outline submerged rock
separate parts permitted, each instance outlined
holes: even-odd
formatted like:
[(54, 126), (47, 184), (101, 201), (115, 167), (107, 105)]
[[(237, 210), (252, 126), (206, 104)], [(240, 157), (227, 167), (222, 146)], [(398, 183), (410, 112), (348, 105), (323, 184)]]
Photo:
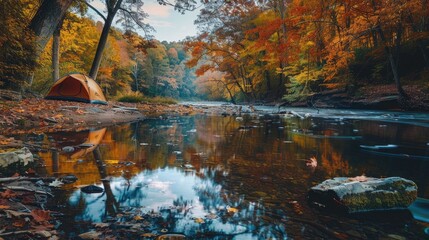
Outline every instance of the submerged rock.
[(60, 177), (60, 179), (63, 183), (68, 184), (76, 182), (79, 179), (76, 176), (72, 174), (70, 174)]
[(93, 193), (100, 193), (104, 192), (104, 189), (100, 187), (93, 185), (87, 185), (89, 186), (82, 187), (81, 190), (82, 192), (90, 194)]
[(309, 200), (317, 205), (350, 213), (380, 210), (405, 209), (417, 199), (417, 186), (413, 181), (398, 177), (380, 178), (368, 178), (364, 176), (354, 178), (340, 177), (327, 180), (312, 188), (309, 192)]

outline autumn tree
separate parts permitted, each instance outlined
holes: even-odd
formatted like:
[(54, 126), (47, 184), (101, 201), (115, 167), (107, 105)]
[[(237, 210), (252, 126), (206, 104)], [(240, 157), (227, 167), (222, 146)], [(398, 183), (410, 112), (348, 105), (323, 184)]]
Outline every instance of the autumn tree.
[[(121, 16), (119, 19), (127, 29), (133, 27), (132, 22), (134, 23), (145, 32), (149, 33), (153, 29), (149, 25), (143, 22), (147, 15), (143, 10), (144, 0), (124, 1), (122, 0), (106, 1), (105, 6), (107, 10), (107, 15), (102, 14), (100, 10), (90, 4), (93, 2), (89, 0), (84, 2), (104, 20), (104, 25), (102, 30), (94, 59), (89, 74), (93, 79), (96, 79), (102, 58), (103, 51), (104, 51), (111, 26), (115, 17), (119, 12)], [(175, 2), (171, 2), (164, 0), (158, 0), (158, 3), (162, 5), (173, 5), (178, 11), (195, 10), (195, 1), (181, 0), (176, 0)]]
[[(97, 23), (87, 18), (81, 17), (75, 14), (70, 14), (64, 21), (61, 33), (60, 44), (62, 46), (59, 52), (59, 57), (61, 61), (59, 65), (59, 74), (64, 75), (76, 72), (88, 72), (95, 53), (100, 32), (103, 26), (100, 22)], [(113, 96), (123, 89), (128, 89), (131, 81), (130, 72), (132, 63), (128, 51), (129, 46), (127, 40), (123, 38), (123, 33), (113, 28), (106, 44), (108, 47), (104, 55), (100, 66), (99, 83), (103, 89), (105, 94), (109, 96)], [(39, 66), (35, 72), (32, 90), (45, 93), (51, 85), (50, 74), (51, 76), (52, 45), (48, 45), (39, 60)]]
[[(257, 14), (259, 10), (254, 1), (240, 0), (242, 1), (219, 1), (207, 3), (201, 12), (196, 22), (203, 33), (191, 42), (188, 43), (188, 47), (192, 50), (192, 58), (187, 65), (192, 67), (199, 66), (196, 72), (197, 76), (201, 76), (208, 71), (219, 71), (227, 74), (223, 81), (232, 82), (239, 90), (241, 97), (248, 101), (255, 101), (255, 92), (256, 86), (250, 70), (251, 66), (249, 63), (252, 57), (245, 53), (247, 50), (244, 42), (245, 31), (249, 28), (251, 24), (250, 20)], [(205, 63), (199, 64), (200, 59), (204, 58), (205, 55), (209, 59)]]
[(0, 87), (7, 89), (20, 90), (22, 85), (26, 82), (23, 76), (32, 72), (36, 65), (36, 59), (32, 57), (36, 54), (35, 36), (31, 30), (27, 28), (30, 17), (38, 7), (30, 1), (3, 0), (1, 1), (2, 7), (0, 11)]
[(64, 17), (67, 11), (74, 0), (44, 0), (29, 24), (29, 29), (33, 31), (37, 38), (37, 52), (35, 52), (39, 54), (42, 52), (58, 25)]
[[(61, 32), (63, 24), (65, 18), (69, 16), (71, 11), (69, 11), (68, 14), (65, 14), (62, 19), (61, 18), (55, 29), (52, 36), (52, 80), (55, 81), (59, 79), (60, 75), (60, 42)], [(87, 6), (81, 2), (77, 1), (73, 1), (71, 7), (73, 12), (77, 12), (83, 15), (87, 10)]]

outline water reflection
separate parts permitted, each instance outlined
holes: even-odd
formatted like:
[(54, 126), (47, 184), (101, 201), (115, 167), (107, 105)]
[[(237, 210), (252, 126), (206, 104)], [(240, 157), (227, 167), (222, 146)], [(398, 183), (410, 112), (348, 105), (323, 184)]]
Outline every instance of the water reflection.
[[(89, 146), (90, 137), (73, 142), (76, 136), (63, 134), (60, 140), (48, 136), (50, 148), (57, 147), (50, 153), (41, 153), (49, 174), (74, 173), (79, 179), (74, 186), (96, 184), (104, 188), (105, 192), (101, 194), (86, 194), (71, 187), (63, 200), (74, 220), (93, 221), (121, 221), (121, 214), (132, 212), (148, 220), (143, 230), (158, 233), (164, 228), (171, 232), (182, 232), (189, 236), (199, 237), (257, 239), (311, 238), (352, 237), (356, 230), (360, 238), (377, 238), (393, 234), (414, 238), (422, 238), (423, 228), (417, 221), (405, 222), (389, 219), (382, 222), (367, 221), (359, 222), (347, 217), (320, 213), (306, 204), (306, 193), (310, 187), (327, 178), (338, 176), (354, 176), (363, 174), (376, 177), (400, 176), (411, 179), (419, 185), (419, 197), (429, 198), (429, 178), (426, 174), (428, 167), (428, 161), (404, 159), (386, 156), (375, 156), (362, 151), (360, 144), (387, 144), (426, 146), (428, 129), (420, 126), (391, 123), (383, 124), (375, 121), (308, 118), (310, 119), (258, 117), (245, 116), (242, 122), (232, 117), (195, 116), (162, 120), (152, 120), (109, 128), (103, 132), (103, 138), (80, 154), (71, 155), (61, 150), (66, 145)], [(317, 169), (309, 169), (304, 160), (314, 156), (318, 161)], [(91, 131), (77, 134), (90, 136)], [(148, 215), (157, 220), (151, 222)]]

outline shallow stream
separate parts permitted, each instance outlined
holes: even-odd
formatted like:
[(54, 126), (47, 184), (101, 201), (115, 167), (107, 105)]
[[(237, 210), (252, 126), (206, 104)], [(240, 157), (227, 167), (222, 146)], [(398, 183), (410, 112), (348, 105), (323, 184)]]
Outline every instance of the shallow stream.
[[(389, 112), (293, 109), (294, 114), (269, 115), (279, 109), (258, 107), (259, 114), (236, 116), (217, 116), (203, 115), (157, 119), (148, 119), (140, 122), (89, 131), (22, 136), (25, 140), (41, 144), (47, 150), (39, 153), (45, 164), (39, 173), (59, 176), (72, 173), (78, 177), (78, 181), (60, 191), (56, 205), (67, 217), (61, 229), (71, 238), (84, 231), (76, 222), (106, 222), (121, 221), (124, 215), (143, 216), (140, 222), (142, 226), (141, 231), (156, 234), (175, 232), (184, 234), (191, 238), (212, 239), (429, 239), (429, 196), (429, 117), (424, 114), (408, 114)], [(419, 204), (411, 206), (410, 211), (388, 214), (364, 214), (351, 216), (318, 210), (307, 203), (307, 193), (309, 188), (326, 179), (339, 176), (353, 177), (363, 175), (374, 177), (398, 176), (412, 180), (418, 185)], [(79, 186), (93, 184), (104, 188), (104, 193), (88, 194), (81, 192)], [(318, 163), (316, 168), (307, 168), (305, 160), (315, 156)], [(74, 146), (73, 151), (65, 152), (64, 146)], [(158, 219), (154, 221), (147, 216)]]

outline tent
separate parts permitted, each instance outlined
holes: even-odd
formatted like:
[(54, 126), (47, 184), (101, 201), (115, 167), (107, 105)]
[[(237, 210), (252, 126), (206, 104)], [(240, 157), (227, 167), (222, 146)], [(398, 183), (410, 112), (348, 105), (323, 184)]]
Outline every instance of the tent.
[(70, 74), (70, 75), (63, 77), (55, 82), (55, 83), (51, 88), (45, 98), (45, 99), (64, 100), (76, 101), (81, 102), (101, 104), (107, 104), (106, 99), (100, 87), (94, 80), (87, 76), (82, 74)]
[(106, 131), (106, 127), (98, 130), (92, 130), (89, 132), (87, 140), (83, 143), (77, 146), (81, 148), (81, 149), (75, 152), (74, 151), (70, 158), (75, 159), (80, 158), (93, 151), (100, 143), (103, 139)]

